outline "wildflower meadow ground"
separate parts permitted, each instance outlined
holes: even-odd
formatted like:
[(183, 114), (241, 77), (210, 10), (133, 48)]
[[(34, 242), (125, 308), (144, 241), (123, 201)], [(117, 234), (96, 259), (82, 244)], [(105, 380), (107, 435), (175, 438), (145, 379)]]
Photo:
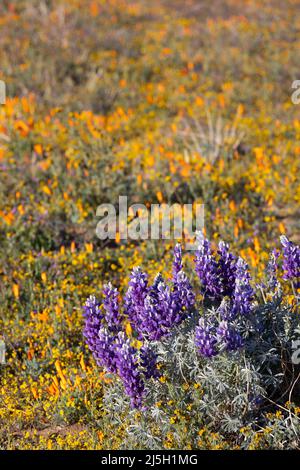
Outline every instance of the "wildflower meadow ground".
[[(300, 100), (296, 99), (299, 70), (299, 1), (174, 0), (5, 0), (0, 3), (0, 81), (5, 84), (6, 99), (0, 106), (0, 450), (202, 449), (213, 450), (300, 449)], [(204, 223), (196, 235), (195, 249), (186, 249), (187, 232), (180, 238), (123, 237), (117, 224), (113, 237), (99, 239), (97, 207), (107, 203), (118, 211), (119, 196), (127, 196), (129, 210), (125, 220), (136, 227), (139, 211), (132, 205), (141, 205), (150, 212), (151, 205), (204, 207)]]

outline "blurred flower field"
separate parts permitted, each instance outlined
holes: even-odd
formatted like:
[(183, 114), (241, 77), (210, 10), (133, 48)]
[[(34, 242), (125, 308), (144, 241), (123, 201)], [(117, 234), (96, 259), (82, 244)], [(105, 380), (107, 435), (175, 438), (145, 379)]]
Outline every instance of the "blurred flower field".
[[(277, 397), (245, 425), (230, 429), (200, 415), (197, 407), (205, 394), (204, 382), (186, 379), (173, 394), (168, 369), (159, 363), (162, 398), (156, 399), (151, 419), (141, 407), (130, 412), (126, 403), (118, 414), (108, 402), (112, 376), (96, 364), (84, 339), (83, 306), (90, 295), (100, 297), (104, 285), (110, 281), (124, 297), (133, 267), (141, 266), (152, 282), (159, 271), (168, 279), (172, 277), (173, 241), (100, 241), (96, 235), (96, 208), (103, 203), (117, 204), (119, 195), (127, 195), (129, 204), (182, 203), (205, 204), (205, 234), (215, 250), (220, 240), (230, 243), (230, 250), (248, 263), (253, 288), (264, 283), (270, 253), (274, 248), (283, 249), (278, 238), (284, 234), (297, 246), (300, 242), (300, 106), (291, 103), (292, 82), (299, 78), (300, 22), (298, 0), (236, 1), (118, 0), (3, 0), (0, 6), (1, 75), (7, 86), (7, 103), (0, 106), (0, 335), (6, 346), (6, 362), (0, 366), (0, 449), (114, 449), (131, 448), (230, 449), (299, 448), (300, 430), (299, 383), (288, 396)], [(283, 282), (280, 307), (299, 323), (299, 284)], [(193, 253), (184, 253), (185, 272), (194, 282)], [(143, 424), (151, 437), (151, 442), (127, 431), (135, 427), (139, 433)], [(127, 322), (126, 333), (138, 349), (139, 339), (132, 334), (133, 325)], [(219, 371), (225, 370), (221, 359), (212, 357)], [(162, 414), (167, 425), (160, 429), (156, 418)], [(199, 288), (197, 302), (205, 300)], [(256, 298), (256, 303), (275, 299)]]

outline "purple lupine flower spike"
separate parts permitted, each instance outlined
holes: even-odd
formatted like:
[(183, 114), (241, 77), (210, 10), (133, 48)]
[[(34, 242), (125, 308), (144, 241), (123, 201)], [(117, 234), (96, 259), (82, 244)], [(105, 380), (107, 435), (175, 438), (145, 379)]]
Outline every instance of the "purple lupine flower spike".
[(124, 300), (124, 311), (127, 316), (138, 332), (139, 328), (139, 313), (143, 310), (144, 306), (144, 302), (149, 290), (148, 283), (148, 278), (147, 274), (142, 271), (140, 267), (137, 267), (133, 269), (130, 277), (129, 286), (126, 294)]
[(235, 287), (233, 297), (233, 309), (232, 309), (234, 316), (239, 315), (247, 315), (251, 312), (252, 308), (252, 303), (254, 295), (253, 289), (250, 283), (251, 278), (248, 269), (248, 264), (240, 257), (237, 262), (236, 267), (236, 274)]
[(218, 351), (217, 350), (217, 340), (214, 328), (206, 323), (204, 319), (200, 317), (199, 323), (195, 330), (195, 344), (200, 354), (207, 358), (210, 358), (217, 355)]
[(219, 269), (220, 275), (222, 279), (222, 294), (225, 296), (232, 296), (235, 286), (236, 266), (237, 258), (229, 250), (229, 245), (222, 241), (220, 241), (218, 246), (219, 262)]
[(129, 396), (132, 408), (139, 408), (145, 395), (145, 385), (138, 367), (139, 365), (137, 354), (137, 350), (131, 346), (129, 340), (125, 340), (121, 338), (120, 341), (120, 345), (117, 349), (116, 360), (116, 364), (120, 378), (122, 379), (126, 394)]
[(286, 236), (282, 235), (280, 238), (281, 243), (283, 247), (283, 265), (284, 273), (283, 277), (285, 280), (289, 280), (293, 282), (296, 288), (296, 289), (300, 288), (300, 247), (289, 240)]
[(235, 351), (243, 346), (243, 341), (241, 336), (237, 330), (231, 325), (226, 321), (221, 321), (217, 329), (217, 335), (220, 341), (220, 342), (224, 344), (226, 349), (230, 351)]
[(184, 271), (182, 271), (177, 274), (177, 278), (175, 282), (174, 281), (173, 294), (177, 299), (179, 309), (188, 312), (191, 310), (195, 303), (195, 294), (192, 287), (190, 282)]
[(119, 293), (117, 289), (113, 287), (111, 283), (109, 283), (103, 286), (103, 293), (105, 297), (103, 303), (104, 308), (106, 313), (105, 318), (109, 328), (112, 331), (119, 331), (121, 323), (121, 319), (119, 303)]
[(175, 292), (165, 283), (161, 283), (158, 287), (159, 312), (159, 316), (162, 326), (162, 335), (168, 333), (171, 329), (173, 327), (177, 325), (181, 322), (181, 313), (182, 307), (179, 303)]
[(144, 336), (151, 340), (156, 340), (160, 339), (164, 332), (161, 315), (161, 308), (159, 298), (159, 287), (163, 282), (158, 284), (157, 289), (151, 289), (151, 290), (145, 299), (144, 308), (140, 311), (139, 316), (139, 333)]
[(136, 331), (139, 335), (140, 339), (144, 337), (150, 340), (158, 340), (163, 336), (170, 334), (172, 328), (182, 322), (189, 314), (195, 302), (195, 296), (188, 278), (182, 270), (178, 271), (174, 280), (172, 288), (165, 282), (160, 274), (157, 275), (152, 285), (148, 287), (148, 281), (144, 274), (139, 270), (135, 270), (131, 276), (130, 285), (125, 298), (125, 312), (128, 316)]
[(104, 327), (100, 329), (98, 336), (98, 341), (96, 350), (94, 356), (98, 365), (103, 367), (109, 371), (109, 372), (114, 373), (117, 371), (116, 364), (116, 350), (115, 339), (113, 335)]
[(164, 335), (168, 333), (168, 328), (170, 329), (174, 325), (177, 318), (178, 307), (175, 304), (170, 288), (163, 280), (158, 283), (158, 278), (151, 288), (146, 298), (145, 297), (144, 308), (140, 311), (139, 318), (140, 332), (150, 340), (159, 340)]
[(103, 318), (103, 314), (101, 310), (101, 303), (97, 300), (95, 296), (90, 296), (86, 301), (84, 308), (83, 306), (84, 311), (83, 315), (85, 319), (83, 334), (85, 338), (87, 344), (91, 352), (94, 354), (97, 348), (98, 340), (98, 336), (99, 330), (101, 326)]
[(198, 236), (199, 244), (195, 259), (195, 269), (198, 276), (201, 282), (202, 288), (202, 293), (210, 298), (214, 300), (219, 299), (222, 291), (222, 286), (217, 263), (212, 253), (210, 242), (200, 233)]

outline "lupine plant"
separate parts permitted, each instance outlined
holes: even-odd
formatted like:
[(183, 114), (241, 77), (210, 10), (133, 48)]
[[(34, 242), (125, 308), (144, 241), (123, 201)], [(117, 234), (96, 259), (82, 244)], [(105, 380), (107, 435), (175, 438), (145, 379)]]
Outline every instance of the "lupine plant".
[[(126, 394), (129, 398), (131, 408), (141, 410), (143, 417), (139, 425), (133, 425), (131, 429), (137, 440), (136, 432), (143, 445), (155, 446), (156, 439), (146, 431), (147, 420), (159, 419), (166, 433), (169, 428), (168, 412), (160, 410), (157, 404), (169, 400), (174, 401), (191, 410), (197, 404), (197, 414), (190, 412), (195, 426), (210, 422), (213, 428), (221, 426), (225, 433), (235, 432), (251, 422), (251, 426), (261, 426), (267, 421), (266, 414), (275, 405), (281, 406), (285, 399), (295, 399), (299, 384), (295, 375), (295, 366), (292, 362), (292, 343), (299, 333), (299, 326), (297, 288), (299, 281), (299, 247), (285, 237), (281, 237), (282, 251), (272, 251), (266, 271), (266, 281), (259, 286), (254, 287), (246, 261), (230, 252), (229, 246), (221, 241), (215, 252), (208, 240), (199, 234), (199, 245), (194, 261), (197, 287), (193, 287), (183, 269), (182, 252), (180, 245), (175, 246), (172, 277), (168, 283), (159, 272), (152, 284), (140, 267), (133, 269), (123, 303), (117, 290), (109, 284), (103, 290), (104, 298), (102, 302), (90, 297), (85, 304), (85, 326), (84, 333), (88, 345), (99, 365), (120, 379), (107, 389), (105, 402), (112, 414), (122, 412), (126, 406)], [(285, 295), (289, 280), (293, 282), (293, 303), (287, 302), (291, 295)], [(131, 326), (130, 335), (126, 334), (128, 322)], [(188, 392), (182, 394), (182, 388), (187, 387)], [(119, 389), (122, 382), (125, 395)]]
[[(104, 299), (102, 304), (93, 296), (88, 299), (84, 307), (85, 322), (84, 337), (98, 364), (104, 367), (110, 372), (117, 372), (123, 382), (127, 394), (130, 398), (133, 407), (140, 407), (145, 391), (144, 379), (159, 376), (156, 367), (156, 357), (148, 343), (157, 341), (163, 337), (171, 334), (173, 328), (181, 323), (191, 312), (195, 303), (195, 297), (190, 283), (182, 268), (182, 254), (181, 247), (177, 245), (174, 252), (173, 277), (170, 284), (166, 283), (160, 273), (156, 277), (152, 285), (149, 285), (147, 275), (138, 267), (133, 270), (122, 308), (119, 301), (119, 292), (109, 284), (105, 285), (103, 291)], [(139, 348), (133, 346), (122, 328), (122, 318), (129, 321), (136, 337), (143, 342), (143, 347)]]

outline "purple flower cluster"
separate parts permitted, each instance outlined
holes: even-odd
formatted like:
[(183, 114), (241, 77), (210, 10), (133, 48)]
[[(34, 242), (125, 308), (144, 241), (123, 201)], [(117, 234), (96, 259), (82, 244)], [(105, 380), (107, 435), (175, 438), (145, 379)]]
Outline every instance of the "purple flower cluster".
[(135, 267), (131, 274), (128, 289), (124, 299), (124, 312), (130, 321), (132, 325), (135, 329), (138, 329), (139, 317), (140, 311), (143, 309), (145, 300), (148, 290), (148, 276), (142, 271), (140, 267)]
[(114, 289), (111, 284), (106, 284), (103, 289), (104, 298), (103, 305), (93, 296), (87, 299), (84, 309), (85, 324), (83, 333), (85, 337), (86, 342), (94, 357), (98, 366), (103, 367), (110, 373), (117, 373), (122, 381), (126, 392), (130, 399), (132, 407), (139, 407), (145, 394), (145, 389), (144, 378), (148, 379), (152, 377), (156, 377), (156, 357), (149, 347), (147, 351), (139, 351), (130, 345), (130, 340), (125, 338), (125, 334), (122, 330), (122, 318), (120, 313), (119, 296), (117, 289)]
[[(143, 304), (140, 308), (136, 317), (135, 325), (136, 329), (141, 336), (153, 340), (158, 340), (163, 336), (168, 335), (173, 327), (180, 324), (186, 317), (194, 304), (195, 298), (190, 284), (184, 273), (182, 272), (177, 274), (176, 280), (171, 288), (159, 275), (155, 280), (152, 286), (147, 289)], [(132, 299), (133, 308), (136, 309), (134, 299)]]
[(201, 282), (202, 293), (207, 299), (219, 301), (223, 296), (230, 296), (233, 294), (235, 286), (237, 257), (232, 254), (229, 250), (229, 245), (220, 240), (216, 257), (212, 251), (210, 241), (205, 238), (202, 234), (198, 235), (199, 244), (195, 259), (195, 270)]
[(238, 258), (229, 251), (229, 245), (220, 241), (216, 255), (212, 251), (210, 242), (201, 235), (199, 236), (199, 246), (195, 260), (195, 269), (201, 282), (202, 290), (205, 299), (219, 304), (217, 311), (211, 309), (211, 313), (205, 321), (201, 318), (195, 332), (195, 343), (200, 353), (204, 356), (208, 358), (215, 356), (222, 350), (235, 351), (243, 346), (242, 338), (233, 321), (237, 321), (240, 317), (247, 316), (251, 313), (254, 295), (247, 263), (242, 258)]
[(228, 322), (223, 320), (224, 321), (221, 321), (216, 331), (219, 343), (223, 344), (226, 350), (233, 351), (235, 351), (239, 349), (243, 346), (243, 341), (241, 336), (239, 332)]
[(103, 305), (106, 313), (105, 316), (106, 321), (110, 330), (115, 331), (119, 331), (122, 319), (121, 318), (119, 303), (119, 293), (117, 289), (113, 287), (111, 283), (109, 283), (103, 286), (103, 293), (105, 297), (104, 300)]
[(231, 351), (235, 351), (243, 347), (243, 341), (242, 337), (236, 328), (236, 326), (228, 321), (223, 320), (219, 323), (217, 319), (213, 316), (205, 319), (201, 317), (195, 331), (195, 344), (200, 354), (207, 358), (211, 358), (219, 354), (222, 350)]
[(285, 280), (289, 280), (293, 282), (296, 289), (300, 289), (300, 246), (297, 245), (290, 241), (287, 237), (283, 235), (279, 238), (283, 247), (283, 265), (284, 273), (283, 277)]
[(93, 323), (93, 330), (90, 329), (91, 319), (91, 309), (85, 314), (86, 322), (84, 333), (87, 343), (95, 358), (97, 365), (105, 368), (108, 372), (118, 374), (123, 383), (126, 393), (130, 397), (131, 406), (135, 408), (140, 406), (145, 395), (145, 379), (149, 379), (152, 377), (157, 377), (156, 356), (149, 347), (139, 350), (133, 347), (130, 343), (130, 339), (125, 337), (124, 331), (119, 331), (116, 335), (116, 330), (100, 325), (100, 329), (96, 332)]
[(195, 263), (195, 270), (201, 282), (201, 286), (203, 295), (211, 299), (219, 299), (222, 293), (222, 281), (220, 277), (219, 268), (218, 264), (212, 252), (210, 241), (208, 240), (200, 233), (198, 236), (199, 244), (197, 252), (196, 250)]
[(156, 357), (153, 353), (151, 356), (151, 350), (147, 351), (147, 363), (145, 363), (146, 357), (144, 351), (140, 352), (130, 344), (130, 339), (125, 337), (124, 332), (119, 332), (117, 336), (109, 332), (105, 327), (99, 330), (99, 347), (97, 351), (97, 362), (100, 366), (105, 367), (110, 373), (117, 373), (123, 383), (126, 393), (129, 397), (133, 408), (140, 407), (145, 393), (145, 383), (144, 378), (149, 379), (156, 376)]
[(158, 340), (162, 337), (168, 335), (173, 327), (180, 324), (191, 312), (195, 302), (195, 295), (191, 285), (186, 275), (182, 269), (182, 258), (181, 247), (177, 245), (174, 251), (173, 277), (171, 286), (165, 282), (160, 273), (157, 275), (152, 285), (148, 286), (148, 280), (147, 276), (139, 267), (134, 269), (130, 277), (129, 287), (125, 296), (124, 310), (134, 328), (138, 333), (140, 338), (146, 338), (150, 340)]
[(232, 300), (233, 298), (233, 302), (232, 311), (235, 318), (238, 315), (247, 315), (251, 313), (254, 294), (253, 288), (250, 283), (251, 278), (249, 272), (248, 266), (246, 262), (241, 258), (239, 258), (236, 264), (235, 285)]
[(87, 344), (90, 350), (93, 354), (98, 364), (97, 352), (99, 345), (99, 339), (98, 334), (101, 327), (102, 321), (104, 316), (101, 311), (100, 303), (95, 296), (90, 296), (87, 300), (84, 306), (84, 314), (85, 322), (83, 334), (85, 338)]
[(160, 281), (150, 289), (145, 299), (143, 308), (140, 312), (138, 330), (141, 335), (153, 340), (158, 340), (169, 332), (171, 327), (180, 321), (179, 315), (180, 311), (176, 302), (176, 298), (173, 294), (171, 289), (164, 281)]
[(218, 355), (217, 342), (216, 332), (214, 327), (205, 322), (204, 318), (200, 318), (198, 325), (195, 330), (195, 343), (198, 350), (204, 357), (209, 358)]
[[(133, 407), (139, 407), (146, 393), (146, 380), (158, 377), (157, 357), (151, 346), (151, 341), (157, 341), (169, 335), (174, 327), (193, 314), (195, 307), (195, 294), (188, 278), (183, 270), (182, 251), (180, 245), (175, 245), (171, 282), (167, 283), (159, 273), (150, 285), (147, 274), (138, 267), (133, 269), (123, 303), (118, 291), (109, 283), (104, 286), (102, 304), (93, 296), (88, 298), (84, 307), (85, 326), (84, 333), (87, 345), (93, 354), (98, 365), (119, 376), (123, 382), (125, 390)], [(243, 347), (243, 339), (241, 333), (248, 318), (253, 310), (254, 291), (251, 285), (251, 279), (247, 263), (230, 252), (229, 245), (221, 241), (215, 253), (209, 241), (200, 234), (198, 248), (195, 258), (195, 270), (201, 282), (201, 292), (204, 296), (206, 312), (195, 328), (195, 344), (200, 354), (207, 358), (211, 358), (223, 351), (235, 351)], [(292, 281), (296, 288), (300, 288), (300, 247), (290, 241), (283, 235), (280, 240), (283, 247), (283, 279)], [(269, 289), (275, 290), (279, 286), (278, 275), (278, 263), (279, 253), (274, 249), (267, 268)], [(138, 350), (124, 332), (124, 320), (129, 320), (133, 330), (133, 336), (144, 343)]]
[(167, 284), (159, 273), (151, 286), (148, 282), (148, 276), (138, 267), (132, 271), (127, 292), (121, 305), (119, 293), (110, 283), (106, 284), (103, 289), (104, 298), (102, 304), (94, 297), (89, 298), (84, 307), (84, 313), (85, 321), (84, 334), (87, 343), (96, 360), (97, 364), (112, 373), (118, 374), (124, 385), (125, 390), (131, 401), (133, 407), (139, 407), (145, 394), (145, 380), (158, 377), (157, 362), (156, 355), (149, 345), (143, 345), (139, 350), (134, 347), (123, 331), (123, 319), (127, 318), (130, 322), (136, 335), (143, 341), (148, 340), (158, 340), (163, 336), (168, 335), (173, 327), (180, 324), (191, 312), (195, 302), (195, 296), (190, 283), (183, 269), (181, 246), (177, 245), (174, 251), (173, 276), (171, 285)]
[(218, 269), (221, 280), (222, 286), (222, 296), (232, 296), (235, 288), (236, 275), (236, 271), (237, 257), (229, 251), (229, 245), (220, 240), (218, 248), (219, 260), (218, 265)]
[(96, 358), (97, 364), (101, 366), (106, 368), (109, 372), (114, 373), (117, 371), (116, 364), (116, 348), (115, 337), (109, 332), (107, 328), (103, 327), (99, 330), (98, 337), (98, 342), (96, 351), (94, 353), (94, 357)]
[(202, 292), (205, 297), (213, 301), (220, 301), (225, 297), (229, 297), (231, 301), (231, 312), (230, 314), (233, 318), (239, 314), (247, 315), (250, 311), (254, 293), (250, 281), (251, 280), (247, 264), (242, 258), (238, 258), (229, 251), (229, 245), (221, 241), (218, 246), (217, 257), (212, 251), (210, 242), (200, 234), (199, 237), (199, 247), (196, 253), (195, 262), (195, 270), (201, 282)]
[(145, 394), (145, 383), (139, 368), (139, 360), (138, 351), (134, 347), (130, 345), (130, 340), (119, 335), (119, 342), (116, 346), (115, 362), (118, 373), (123, 383), (126, 393), (130, 398), (131, 406), (138, 409), (141, 405)]
[(178, 305), (182, 311), (189, 312), (193, 309), (195, 302), (195, 294), (193, 290), (189, 280), (183, 270), (178, 273), (173, 285), (173, 295), (178, 303)]

